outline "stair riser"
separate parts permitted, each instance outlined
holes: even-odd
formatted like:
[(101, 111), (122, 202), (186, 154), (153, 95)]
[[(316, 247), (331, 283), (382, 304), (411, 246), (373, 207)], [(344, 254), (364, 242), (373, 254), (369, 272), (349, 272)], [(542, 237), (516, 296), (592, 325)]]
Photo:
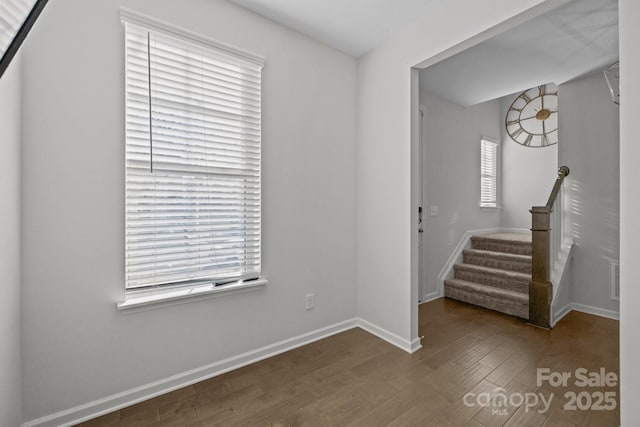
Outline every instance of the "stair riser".
[(455, 271), (455, 278), (466, 281), (485, 285), (528, 294), (529, 290), (529, 281), (521, 281), (480, 272), (470, 271), (454, 267)]
[(456, 288), (456, 287), (445, 284), (445, 296), (457, 300), (507, 314), (519, 317), (524, 319), (528, 319), (529, 313), (529, 309), (528, 304), (517, 303), (512, 301), (506, 301), (501, 299)]
[(464, 263), (492, 268), (518, 272), (527, 274), (531, 274), (532, 270), (530, 262), (511, 261), (509, 260), (494, 258), (490, 256), (464, 254)]
[(532, 249), (531, 244), (511, 243), (504, 243), (496, 241), (485, 240), (481, 239), (476, 239), (472, 238), (472, 248), (475, 249), (507, 253), (521, 255), (532, 255)]

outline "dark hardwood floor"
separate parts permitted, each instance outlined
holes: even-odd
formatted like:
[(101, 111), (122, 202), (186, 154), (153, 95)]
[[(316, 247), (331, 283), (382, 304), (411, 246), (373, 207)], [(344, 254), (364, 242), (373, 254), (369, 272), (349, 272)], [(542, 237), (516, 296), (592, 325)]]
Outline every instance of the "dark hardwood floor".
[[(619, 426), (619, 410), (563, 410), (569, 401), (566, 392), (582, 393), (576, 405), (596, 404), (600, 399), (598, 392), (615, 392), (615, 403), (619, 401), (619, 387), (579, 387), (575, 385), (575, 370), (579, 368), (595, 371), (619, 372), (618, 322), (577, 312), (570, 313), (551, 332), (535, 328), (515, 318), (450, 300), (440, 299), (420, 306), (420, 332), (424, 337), (422, 350), (410, 355), (360, 329), (354, 329), (217, 377), (115, 412), (82, 424), (87, 426), (385, 426), (534, 427), (610, 427)], [(554, 372), (572, 372), (567, 387), (553, 387), (546, 382), (537, 387), (537, 368), (548, 368)], [(544, 402), (534, 407), (533, 393), (547, 400), (554, 395), (546, 413)], [(507, 397), (507, 406), (500, 406), (502, 395)], [(529, 399), (530, 406), (522, 402), (520, 397)]]

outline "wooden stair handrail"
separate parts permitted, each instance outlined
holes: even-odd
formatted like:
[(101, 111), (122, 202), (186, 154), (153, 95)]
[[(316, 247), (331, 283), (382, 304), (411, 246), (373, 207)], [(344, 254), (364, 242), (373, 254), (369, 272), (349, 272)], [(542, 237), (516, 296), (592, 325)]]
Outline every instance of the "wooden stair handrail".
[(567, 166), (561, 166), (558, 172), (558, 176), (555, 182), (548, 200), (545, 207), (552, 208), (554, 204), (560, 190), (565, 177), (569, 175), (570, 171)]
[(542, 328), (551, 328), (551, 314), (552, 286), (550, 279), (550, 261), (551, 241), (550, 237), (551, 225), (551, 214), (565, 177), (569, 175), (570, 169), (566, 166), (560, 166), (558, 176), (555, 182), (548, 200), (546, 206), (535, 206), (531, 208), (532, 220), (532, 280), (529, 287), (529, 323)]

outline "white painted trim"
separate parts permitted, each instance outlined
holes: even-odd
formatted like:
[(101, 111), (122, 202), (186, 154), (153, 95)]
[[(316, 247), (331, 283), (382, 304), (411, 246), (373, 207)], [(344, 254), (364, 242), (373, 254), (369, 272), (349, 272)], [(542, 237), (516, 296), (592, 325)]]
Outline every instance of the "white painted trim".
[(359, 318), (357, 324), (357, 326), (399, 348), (411, 354), (421, 348), (420, 338), (416, 338), (411, 341), (405, 339), (397, 335), (366, 320)]
[(470, 239), (473, 235), (497, 233), (501, 232), (506, 233), (529, 233), (530, 229), (514, 228), (489, 228), (487, 229), (469, 230), (465, 232), (453, 250), (447, 261), (438, 275), (437, 280), (438, 289), (436, 290), (442, 295), (444, 295), (444, 281), (453, 277), (453, 269), (455, 264), (462, 262), (463, 256), (463, 249), (470, 249)]
[(265, 61), (263, 57), (239, 48), (201, 35), (187, 29), (152, 17), (125, 7), (121, 7), (120, 11), (121, 21), (125, 23), (130, 23), (150, 30), (157, 31), (182, 39), (185, 39), (194, 44), (208, 48), (212, 48), (234, 58), (239, 57), (260, 67), (263, 67)]
[[(617, 280), (616, 279), (616, 275), (619, 280), (619, 275), (620, 261), (614, 261), (610, 263), (610, 299), (616, 301), (620, 301), (620, 296), (616, 294), (615, 289)], [(616, 268), (619, 271), (617, 276), (616, 273)], [(618, 286), (618, 292), (619, 290), (619, 284)]]
[(412, 354), (421, 349), (423, 347), (422, 346), (421, 342), (422, 338), (418, 337), (411, 341), (410, 349), (409, 353)]
[(573, 240), (565, 242), (559, 253), (554, 266), (554, 270), (551, 272), (550, 279), (553, 286), (553, 291), (551, 307), (551, 327), (553, 328), (568, 312), (564, 312), (565, 309), (570, 308), (570, 304), (558, 310), (557, 307), (558, 301), (558, 297), (562, 288), (566, 286), (566, 277), (569, 266), (570, 267), (574, 249), (574, 242)]
[(554, 264), (554, 268), (550, 275), (550, 281), (555, 285), (553, 289), (553, 301), (554, 301), (565, 281), (568, 266), (570, 265), (569, 261), (573, 258), (574, 242), (575, 241), (571, 240), (564, 243), (561, 248)]
[(570, 303), (565, 306), (556, 312), (555, 313), (552, 311), (553, 318), (551, 327), (555, 327), (560, 320), (561, 320), (568, 314), (572, 311), (572, 303)]
[(555, 314), (555, 318), (556, 318), (554, 326), (568, 314), (572, 311), (576, 311), (588, 314), (611, 319), (615, 320), (619, 320), (619, 312), (581, 304), (577, 303), (569, 303)]
[(572, 310), (594, 315), (611, 319), (615, 320), (619, 320), (620, 315), (619, 312), (602, 308), (585, 305), (577, 303), (572, 303)]
[(420, 305), (425, 303), (430, 302), (443, 297), (444, 295), (440, 291), (437, 291), (424, 295), (423, 299), (419, 302)]
[(410, 341), (360, 318), (353, 318), (326, 327), (231, 357), (227, 359), (184, 372), (128, 390), (30, 421), (24, 422), (23, 427), (64, 427), (71, 426), (132, 405), (208, 379), (314, 342), (345, 331), (358, 327), (409, 353), (413, 353), (422, 348), (420, 337)]
[(220, 286), (215, 285), (210, 283), (183, 287), (164, 289), (157, 291), (133, 291), (125, 292), (125, 300), (121, 302), (117, 303), (117, 309), (122, 312), (127, 314), (137, 312), (166, 307), (205, 299), (231, 295), (263, 289), (269, 281), (261, 277), (260, 279), (244, 282), (235, 282)]
[[(231, 357), (224, 360), (178, 374), (96, 400), (24, 423), (22, 427), (36, 427), (71, 426), (149, 399), (228, 372), (299, 347), (359, 326), (371, 333), (378, 335), (361, 326), (362, 319), (353, 318), (307, 333)], [(412, 343), (402, 341), (404, 347), (398, 346), (409, 352), (414, 351), (420, 348), (418, 338), (418, 346)], [(365, 323), (379, 331), (384, 331), (380, 328), (375, 328), (370, 322)], [(395, 345), (392, 341), (385, 339)]]

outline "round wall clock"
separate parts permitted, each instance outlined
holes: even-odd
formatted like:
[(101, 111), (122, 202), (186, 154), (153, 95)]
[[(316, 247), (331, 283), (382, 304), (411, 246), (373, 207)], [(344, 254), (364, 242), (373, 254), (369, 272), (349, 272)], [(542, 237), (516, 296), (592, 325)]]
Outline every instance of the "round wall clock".
[(514, 100), (506, 114), (505, 123), (507, 132), (514, 141), (524, 146), (531, 147), (545, 147), (558, 143), (558, 111), (557, 88), (554, 84), (548, 84), (529, 89), (523, 92)]

